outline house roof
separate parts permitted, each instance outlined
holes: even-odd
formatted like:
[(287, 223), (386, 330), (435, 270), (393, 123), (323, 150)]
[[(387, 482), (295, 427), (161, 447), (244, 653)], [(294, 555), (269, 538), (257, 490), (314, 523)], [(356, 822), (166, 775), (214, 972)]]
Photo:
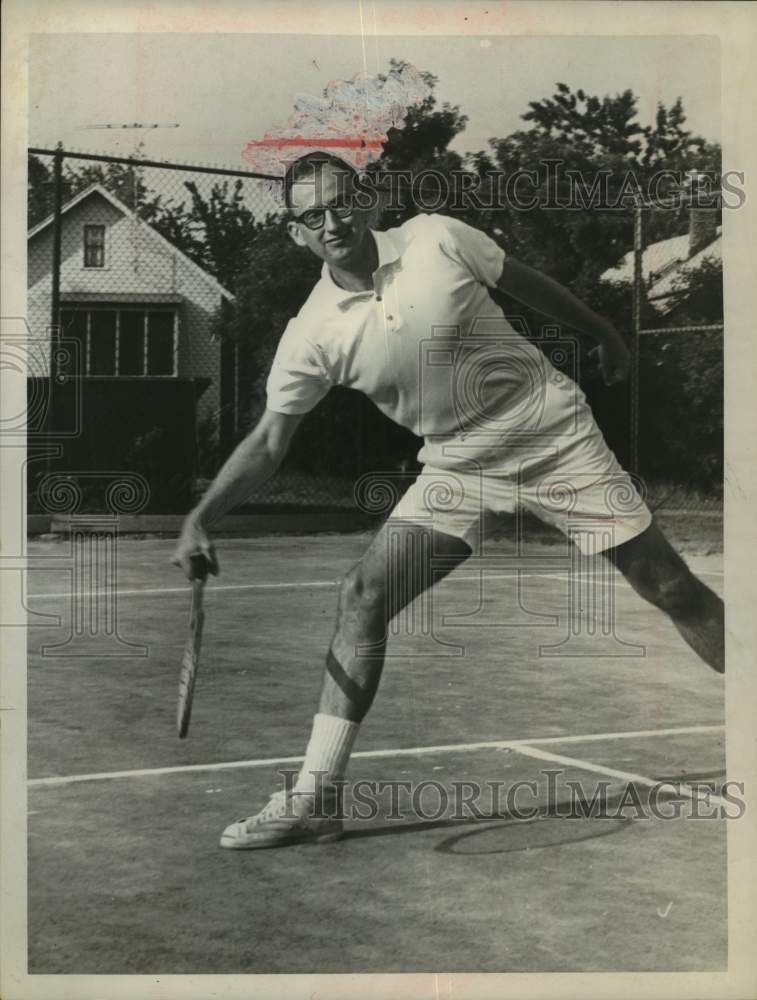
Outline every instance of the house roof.
[[(659, 312), (668, 313), (675, 305), (676, 282), (681, 277), (696, 269), (707, 259), (718, 261), (722, 260), (722, 236), (720, 226), (716, 238), (693, 255), (689, 257), (689, 233), (659, 241), (646, 247), (642, 254), (642, 278), (647, 288), (647, 299), (654, 303)], [(618, 265), (603, 272), (601, 280), (614, 284), (632, 282), (634, 277), (634, 250), (625, 254)]]
[(679, 278), (697, 269), (705, 260), (722, 261), (722, 238), (719, 234), (714, 241), (661, 276), (651, 286), (647, 292), (648, 300), (654, 302), (658, 311), (665, 313), (671, 310), (675, 304), (673, 298), (678, 290), (676, 285)]
[[(64, 214), (91, 196), (97, 194), (104, 198), (117, 210), (141, 228), (150, 238), (184, 259), (190, 268), (196, 272), (203, 280), (229, 301), (233, 301), (234, 296), (208, 272), (162, 235), (155, 229), (139, 217), (101, 184), (95, 183), (80, 192), (63, 205), (60, 214)], [(52, 224), (54, 217), (52, 214), (28, 231), (28, 239), (32, 239)]]
[(143, 292), (131, 293), (89, 292), (80, 292), (75, 291), (61, 293), (60, 300), (63, 304), (70, 303), (78, 304), (95, 303), (134, 304), (173, 304), (180, 305), (185, 301), (185, 297), (179, 294), (171, 293), (147, 293)]

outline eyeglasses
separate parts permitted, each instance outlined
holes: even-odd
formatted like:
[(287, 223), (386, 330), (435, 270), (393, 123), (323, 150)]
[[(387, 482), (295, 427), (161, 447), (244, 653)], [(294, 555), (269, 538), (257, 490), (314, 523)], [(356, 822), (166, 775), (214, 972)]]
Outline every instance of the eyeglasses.
[(352, 213), (354, 209), (349, 205), (341, 205), (339, 206), (330, 206), (326, 209), (313, 209), (307, 210), (300, 215), (295, 217), (295, 221), (302, 222), (309, 230), (318, 230), (324, 225), (326, 212), (327, 210), (340, 219), (348, 218)]

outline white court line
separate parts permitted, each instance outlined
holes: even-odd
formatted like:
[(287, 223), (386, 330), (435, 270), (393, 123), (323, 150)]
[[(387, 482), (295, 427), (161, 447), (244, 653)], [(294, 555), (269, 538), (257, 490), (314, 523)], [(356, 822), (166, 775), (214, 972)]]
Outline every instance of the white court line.
[[(540, 750), (524, 743), (512, 748), (518, 753), (539, 760), (560, 764), (622, 780), (626, 782), (643, 785), (647, 787), (655, 787), (660, 785), (661, 781), (631, 772), (622, 771), (580, 759)], [(664, 784), (674, 786), (690, 798), (706, 801), (724, 808), (733, 804), (712, 793), (692, 787), (685, 783), (666, 780)]]
[[(339, 585), (340, 578), (333, 580), (300, 581), (259, 584), (211, 584), (206, 593), (211, 596), (214, 592), (231, 591), (321, 588), (332, 588)], [(180, 587), (142, 589), (116, 589), (116, 597), (148, 596), (178, 594), (188, 594), (189, 584)], [(486, 574), (486, 579), (513, 579), (517, 573), (522, 578), (532, 577), (564, 580), (565, 573), (553, 572), (526, 571), (515, 568), (512, 572), (501, 574)], [(43, 594), (27, 593), (26, 600), (45, 600), (71, 598), (71, 591)], [(452, 574), (439, 583), (448, 581), (465, 582), (480, 581), (481, 573), (474, 576), (461, 576)], [(723, 571), (694, 571), (697, 576), (723, 576)], [(113, 592), (100, 591), (90, 596), (100, 598), (109, 598)], [(619, 583), (629, 586), (623, 578), (619, 576)], [(482, 572), (486, 572), (482, 566)]]
[[(722, 732), (724, 725), (709, 725), (650, 730), (555, 736), (517, 740), (441, 745), (422, 747), (361, 751), (351, 754), (352, 759), (370, 759), (403, 756), (418, 756), (448, 752), (466, 752), (492, 749), (501, 750), (529, 748), (536, 744), (546, 745), (553, 744), (593, 742), (611, 740)], [(285, 764), (301, 764), (304, 756), (283, 757), (142, 769), (29, 779), (26, 785), (33, 787), (64, 785), (82, 782), (198, 772), (209, 772), (221, 770), (266, 767)]]
[[(339, 583), (338, 579), (328, 581), (310, 581), (288, 582), (261, 584), (240, 584), (218, 585), (212, 584), (208, 586), (206, 596), (215, 592), (249, 590), (297, 589), (302, 588), (335, 587)], [(116, 589), (116, 597), (121, 597), (180, 594), (187, 595), (190, 591), (190, 587), (188, 582), (185, 586), (179, 587), (140, 589)], [(27, 600), (37, 599), (38, 600), (68, 598), (72, 596), (71, 591), (57, 593), (43, 594), (27, 593)], [(109, 596), (112, 592), (99, 591), (91, 596), (103, 597)]]

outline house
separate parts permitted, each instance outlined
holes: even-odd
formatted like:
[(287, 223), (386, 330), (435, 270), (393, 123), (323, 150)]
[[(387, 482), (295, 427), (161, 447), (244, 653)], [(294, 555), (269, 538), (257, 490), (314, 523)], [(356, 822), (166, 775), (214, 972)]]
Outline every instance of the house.
[[(222, 407), (234, 401), (221, 395), (234, 396), (235, 377), (225, 378), (222, 390), (222, 344), (213, 334), (215, 320), (224, 303), (233, 301), (233, 296), (212, 276), (139, 217), (101, 184), (92, 184), (62, 206), (60, 290), (60, 321), (62, 338), (78, 342), (79, 363), (77, 374), (85, 379), (152, 380), (155, 389), (166, 380), (192, 380), (196, 386), (198, 421), (209, 416), (216, 420)], [(50, 328), (52, 291), (53, 223), (52, 215), (31, 229), (28, 235), (28, 322), (35, 335)]]
[[(688, 273), (694, 271), (706, 260), (720, 263), (722, 259), (722, 236), (715, 209), (691, 207), (689, 211), (689, 233), (649, 244), (642, 252), (642, 270), (647, 300), (661, 316), (670, 316), (683, 301), (679, 285)], [(630, 250), (621, 260), (617, 266), (609, 269), (600, 276), (602, 280), (612, 284), (632, 283), (634, 279), (634, 251)]]

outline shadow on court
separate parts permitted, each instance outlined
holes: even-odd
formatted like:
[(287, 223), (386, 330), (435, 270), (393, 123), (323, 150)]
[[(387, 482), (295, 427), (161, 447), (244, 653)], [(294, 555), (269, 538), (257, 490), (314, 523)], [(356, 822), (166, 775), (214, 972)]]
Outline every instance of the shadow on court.
[[(294, 973), (424, 971), (706, 971), (726, 968), (726, 820), (683, 794), (661, 794), (657, 816), (650, 807), (651, 782), (699, 782), (719, 792), (723, 786), (722, 681), (697, 662), (668, 624), (620, 583), (616, 589), (618, 631), (626, 641), (645, 644), (644, 656), (543, 656), (538, 649), (562, 640), (567, 591), (559, 569), (516, 580), (504, 569), (483, 580), (464, 566), (436, 589), (429, 633), (396, 632), (375, 709), (364, 725), (350, 772), (351, 782), (389, 783), (364, 819), (350, 793), (346, 837), (337, 844), (252, 852), (224, 852), (216, 845), (223, 826), (258, 809), (281, 782), (282, 759), (302, 754), (333, 622), (335, 582), (365, 547), (361, 536), (221, 542), (222, 575), (209, 589), (203, 658), (189, 739), (179, 742), (174, 731), (175, 694), (189, 595), (168, 560), (169, 540), (120, 544), (118, 626), (124, 638), (147, 646), (146, 657), (39, 656), (40, 646), (66, 638), (70, 603), (63, 572), (40, 568), (30, 573), (30, 608), (61, 616), (61, 626), (30, 629), (29, 714), (29, 966), (31, 973)], [(604, 814), (569, 815), (575, 786), (589, 804), (605, 782)], [(478, 815), (455, 815), (459, 784), (479, 788)], [(517, 786), (519, 817), (491, 789)], [(718, 560), (700, 560), (710, 585), (719, 590)], [(526, 747), (479, 747), (480, 742), (523, 740)], [(141, 773), (83, 781), (70, 778), (118, 771)], [(424, 798), (411, 799), (424, 782)], [(58, 775), (61, 784), (38, 783)]]

